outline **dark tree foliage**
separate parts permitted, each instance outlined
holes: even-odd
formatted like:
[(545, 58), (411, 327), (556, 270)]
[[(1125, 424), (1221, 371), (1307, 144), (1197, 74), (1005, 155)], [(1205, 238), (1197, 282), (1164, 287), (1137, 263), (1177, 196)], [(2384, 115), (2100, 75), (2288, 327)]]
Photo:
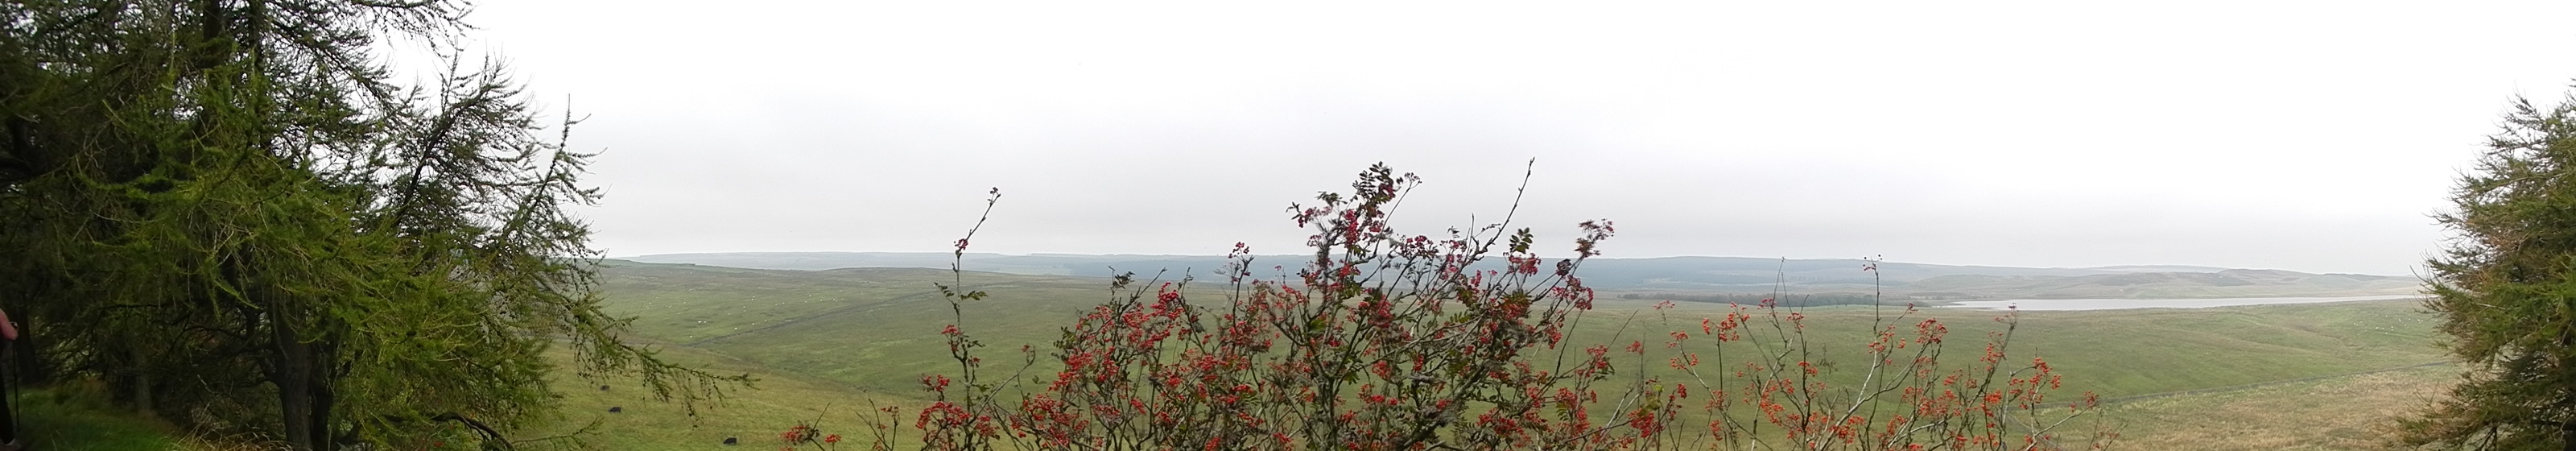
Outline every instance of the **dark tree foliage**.
[(2576, 290), (2576, 123), (2576, 97), (2545, 109), (2519, 98), (2472, 173), (2462, 176), (2453, 197), (2458, 209), (2437, 219), (2455, 234), (2444, 254), (2427, 262), (2431, 270), (2429, 308), (2439, 315), (2450, 353), (2467, 367), (2463, 382), (2451, 390), (2451, 396), (2409, 426), (2408, 442), (2482, 449), (2576, 449)]
[[(299, 450), (454, 441), (508, 447), (512, 431), (548, 410), (549, 348), (568, 348), (578, 374), (637, 373), (655, 394), (687, 401), (712, 393), (721, 378), (669, 365), (617, 339), (625, 322), (599, 312), (586, 226), (564, 209), (594, 201), (599, 193), (576, 183), (589, 155), (566, 150), (560, 130), (538, 117), (500, 67), (459, 58), (465, 3), (439, 0), (27, 0), (0, 3), (0, 257), (0, 308), (25, 321), (41, 375), (104, 379), (124, 402), (177, 421), (269, 432)], [(389, 42), (425, 43), (446, 65), (430, 81), (399, 83), (377, 49)]]

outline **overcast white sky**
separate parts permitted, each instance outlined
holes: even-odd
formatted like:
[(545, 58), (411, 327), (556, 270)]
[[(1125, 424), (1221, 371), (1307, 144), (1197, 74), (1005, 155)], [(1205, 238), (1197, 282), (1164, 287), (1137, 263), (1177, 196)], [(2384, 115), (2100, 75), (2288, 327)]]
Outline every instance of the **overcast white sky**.
[(1622, 233), (1606, 246), (1611, 257), (1699, 255), (1824, 258), (1883, 255), (1894, 261), (2025, 266), (2183, 264), (2405, 275), (2445, 236), (2430, 220), (2514, 94), (2554, 101), (2576, 71), (2576, 3), (2356, 2), (1602, 2), (1526, 3), (790, 1), (488, 1), (469, 19), (545, 105), (593, 115), (574, 135), (575, 147), (605, 151), (589, 180), (608, 191), (604, 205), (585, 211), (609, 255), (737, 251), (939, 251), (971, 223), (987, 186), (1006, 195), (975, 250), (997, 252), (1220, 254), (1240, 240), (1265, 253), (1291, 253), (1302, 238), (1282, 209), (1321, 190), (1345, 190), (1354, 173), (1380, 160), (1426, 179), (1403, 213), (1417, 234), (1501, 215), (1528, 159), (1539, 161), (1521, 217), (1558, 249), (1579, 219), (1612, 218)]

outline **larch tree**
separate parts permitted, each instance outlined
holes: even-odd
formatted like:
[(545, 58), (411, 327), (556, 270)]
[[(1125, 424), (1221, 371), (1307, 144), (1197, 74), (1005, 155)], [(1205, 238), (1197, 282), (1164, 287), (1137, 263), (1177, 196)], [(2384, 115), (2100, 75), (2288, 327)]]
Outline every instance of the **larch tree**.
[(2448, 352), (2465, 367), (2464, 380), (2429, 411), (2409, 422), (2403, 439), (2411, 444), (2509, 450), (2576, 449), (2576, 121), (2576, 97), (2545, 107), (2519, 98), (2471, 172), (2462, 176), (2452, 196), (2458, 210), (2437, 216), (2438, 222), (2454, 233), (2444, 253), (2428, 261), (2430, 271), (2428, 308), (2438, 315)]
[[(564, 147), (570, 120), (544, 121), (498, 64), (467, 64), (461, 44), (468, 3), (445, 0), (34, 0), (0, 3), (0, 256), (0, 307), (26, 322), (43, 373), (105, 379), (122, 402), (180, 420), (273, 431), (295, 450), (473, 440), (501, 448), (548, 406), (549, 348), (568, 347), (578, 374), (637, 373), (655, 394), (686, 401), (709, 395), (730, 378), (675, 366), (618, 339), (626, 323), (600, 312), (586, 225), (566, 211), (600, 195), (577, 182), (589, 156)], [(399, 39), (424, 43), (445, 65), (428, 83), (401, 83), (378, 49)]]

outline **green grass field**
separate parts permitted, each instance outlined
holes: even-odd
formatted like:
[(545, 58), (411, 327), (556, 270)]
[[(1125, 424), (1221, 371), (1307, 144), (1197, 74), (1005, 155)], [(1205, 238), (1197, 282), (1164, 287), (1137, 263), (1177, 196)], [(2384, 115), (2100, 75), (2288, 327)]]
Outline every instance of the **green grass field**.
[[(673, 405), (659, 404), (630, 391), (569, 385), (564, 429), (596, 420), (609, 449), (703, 449), (729, 435), (767, 443), (797, 419), (823, 418), (826, 428), (859, 436), (857, 422), (869, 403), (916, 405), (922, 394), (916, 382), (924, 374), (954, 372), (935, 331), (953, 319), (931, 284), (950, 280), (947, 271), (907, 269), (804, 271), (749, 270), (701, 266), (622, 263), (606, 272), (608, 307), (613, 314), (635, 317), (636, 334), (665, 345), (680, 360), (763, 377), (757, 389), (739, 391), (723, 406), (690, 420)], [(2044, 356), (2066, 377), (2067, 393), (2090, 391), (2112, 398), (2202, 390), (2393, 368), (2439, 361), (2429, 316), (2413, 300), (2187, 309), (2023, 312), (2011, 349), (2015, 361)], [(993, 362), (1011, 361), (1022, 344), (1044, 351), (1070, 317), (1113, 296), (1102, 279), (969, 272), (964, 285), (993, 293), (991, 298), (966, 305), (967, 329), (989, 345)], [(1622, 345), (1634, 339), (1656, 344), (1671, 330), (1697, 330), (1698, 318), (1725, 314), (1727, 304), (1681, 303), (1661, 313), (1650, 309), (1655, 300), (1603, 300), (1568, 341)], [(2152, 420), (2164, 417), (2203, 419), (2187, 409), (2235, 406), (2285, 388), (2267, 387), (2137, 401), (2124, 415), (2127, 435), (2140, 443), (2182, 443), (2216, 423)], [(1866, 305), (1808, 308), (1809, 337), (1826, 365), (1851, 371), (1869, 327), (1871, 312)], [(2000, 330), (1993, 311), (1926, 308), (1905, 323), (1933, 317), (1950, 324), (1952, 351), (1972, 359), (1988, 331)], [(2245, 414), (2247, 420), (2222, 423), (2238, 433), (2295, 438), (2317, 431), (2292, 417)], [(2311, 411), (2386, 413), (2393, 404), (2319, 398)], [(1204, 302), (1220, 299), (1216, 284), (1200, 284), (1192, 293)], [(623, 406), (625, 413), (604, 414), (606, 406)], [(2409, 380), (2424, 387), (2439, 381)]]
[[(757, 380), (751, 386), (727, 391), (722, 398), (703, 403), (693, 417), (681, 403), (659, 401), (630, 378), (612, 378), (595, 383), (568, 376), (554, 380), (555, 389), (564, 396), (558, 416), (538, 428), (541, 436), (578, 436), (581, 443), (597, 449), (624, 450), (774, 449), (780, 441), (776, 435), (801, 421), (812, 421), (828, 433), (843, 434), (845, 439), (864, 441), (870, 435), (862, 424), (873, 405), (901, 405), (909, 409), (918, 407), (916, 401), (862, 390), (845, 384), (787, 372), (689, 347), (666, 348), (663, 356), (671, 361), (732, 374), (749, 374)], [(738, 438), (740, 445), (730, 449), (721, 445), (726, 437)]]
[(2137, 401), (2114, 404), (2110, 418), (2123, 435), (2119, 443), (2126, 449), (2191, 449), (2221, 451), (2254, 451), (2287, 450), (2306, 451), (2387, 449), (2396, 421), (2434, 401), (2457, 375), (2457, 370), (2448, 366), (2435, 366), (2265, 386), (2223, 392)]
[(131, 411), (109, 407), (104, 396), (92, 387), (67, 385), (45, 390), (30, 390), (23, 392), (13, 405), (20, 414), (26, 441), (47, 450), (74, 451), (152, 451), (174, 449), (183, 442), (170, 426), (135, 416)]
[[(635, 316), (638, 334), (787, 372), (843, 383), (871, 391), (909, 396), (920, 375), (953, 370), (935, 331), (952, 321), (948, 306), (930, 285), (948, 280), (945, 271), (913, 270), (766, 271), (697, 266), (639, 264), (610, 270), (608, 307), (613, 314)], [(2417, 312), (2414, 301), (2392, 300), (2326, 304), (2190, 309), (2025, 312), (2011, 349), (2016, 359), (2043, 356), (2067, 374), (2074, 391), (2093, 391), (2108, 397), (2190, 390), (2420, 364), (2441, 359), (2432, 344), (2431, 317)], [(993, 297), (966, 305), (967, 330), (990, 345), (987, 355), (1004, 362), (1024, 344), (1044, 350), (1070, 317), (1112, 296), (1101, 279), (967, 273), (966, 285), (991, 292)], [(1658, 319), (1651, 300), (1603, 300), (1568, 341), (1621, 345), (1633, 340), (1656, 341), (1673, 330), (1697, 330), (1698, 318), (1724, 315), (1727, 304), (1678, 303)], [(1808, 308), (1811, 341), (1828, 354), (1819, 361), (1838, 365), (1865, 343), (1871, 317), (1868, 306)], [(1937, 318), (1951, 325), (1953, 345), (1974, 353), (1988, 331), (1999, 330), (1992, 311), (1926, 308), (1913, 319)], [(1222, 288), (1203, 284), (1200, 291)]]

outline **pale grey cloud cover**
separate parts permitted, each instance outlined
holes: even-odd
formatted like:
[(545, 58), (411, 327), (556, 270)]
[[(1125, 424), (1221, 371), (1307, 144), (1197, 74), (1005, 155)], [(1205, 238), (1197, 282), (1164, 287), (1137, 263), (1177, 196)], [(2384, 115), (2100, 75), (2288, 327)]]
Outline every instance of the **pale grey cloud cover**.
[(611, 197), (587, 212), (609, 254), (791, 250), (938, 251), (972, 220), (986, 186), (1006, 193), (977, 251), (1214, 254), (1241, 240), (1264, 252), (1290, 252), (1301, 236), (1280, 210), (1380, 160), (1428, 179), (1406, 208), (1420, 233), (1502, 214), (1527, 158), (1539, 163), (1521, 219), (1555, 242), (1582, 218), (1617, 220), (1611, 256), (1731, 255), (1818, 258), (1871, 256), (1927, 263), (2035, 266), (2183, 264), (2405, 275), (2443, 236), (2429, 221), (2513, 94), (2553, 100), (2576, 71), (2576, 33), (2556, 24), (2576, 8), (2563, 2), (2496, 3), (2234, 2), (1695, 2), (1685, 3), (785, 2), (489, 1), (471, 18), (492, 50), (510, 60), (542, 103), (594, 115), (573, 137), (576, 147), (605, 150), (592, 177)]

